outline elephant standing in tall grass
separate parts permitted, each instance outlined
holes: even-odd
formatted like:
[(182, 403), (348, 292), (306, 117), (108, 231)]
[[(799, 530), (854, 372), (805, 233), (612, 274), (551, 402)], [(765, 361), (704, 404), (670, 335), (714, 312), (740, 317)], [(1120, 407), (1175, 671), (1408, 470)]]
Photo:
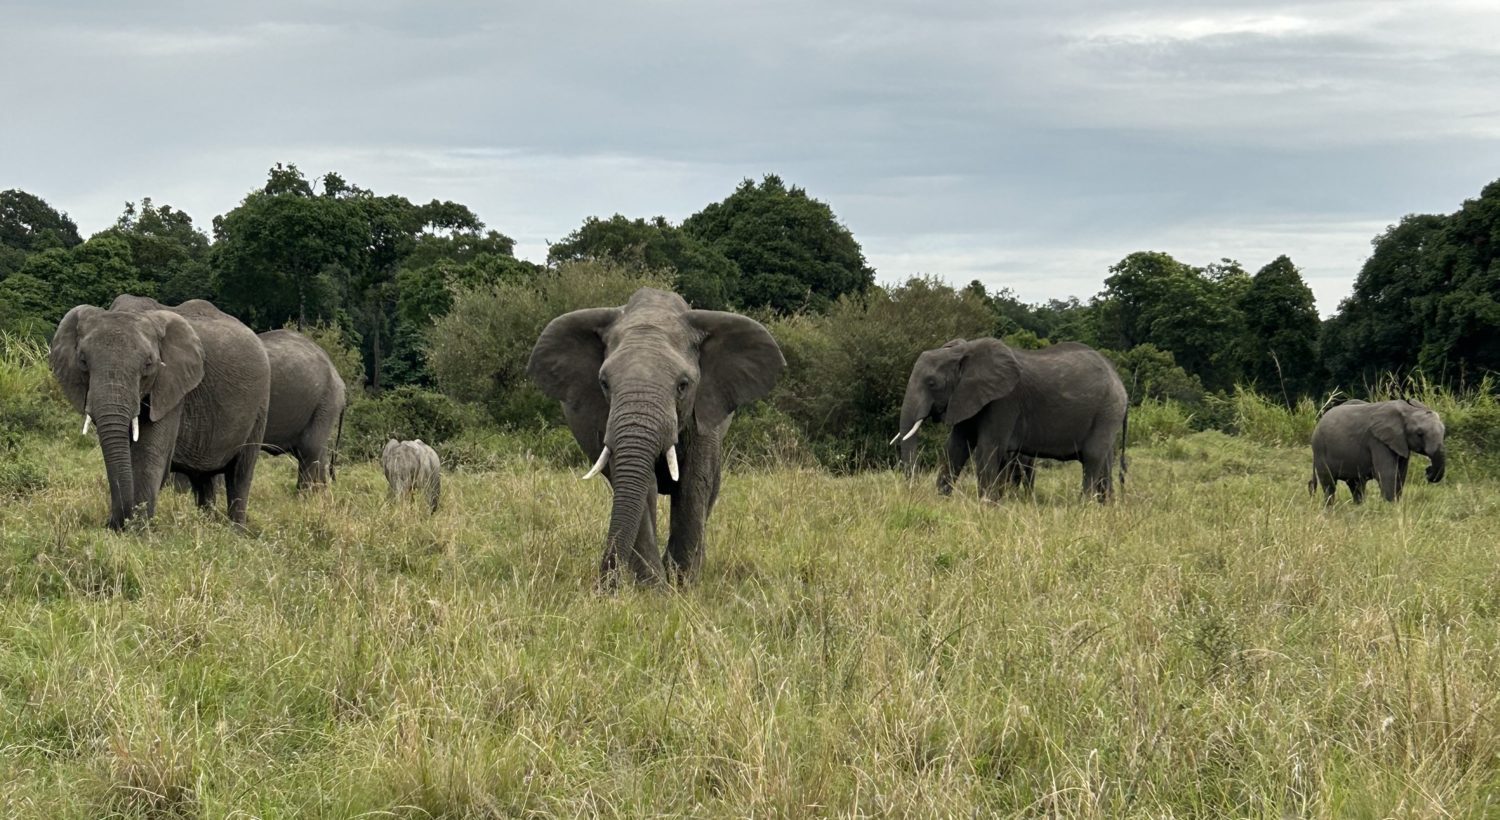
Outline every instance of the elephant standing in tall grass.
[(194, 300), (168, 308), (151, 299), (122, 294), (107, 310), (83, 304), (70, 310), (60, 322), (51, 342), (48, 362), (67, 399), (85, 418), (83, 429), (96, 425), (111, 495), (109, 527), (118, 530), (134, 515), (153, 516), (158, 491), (170, 469), (187, 474), (201, 507), (211, 503), (213, 477), (225, 475), (230, 521), (242, 526), (246, 523), (248, 498), (266, 422), (270, 375), (265, 348), (249, 328), (204, 300)]
[(1124, 442), (1128, 408), (1127, 392), (1111, 363), (1091, 347), (1070, 341), (1036, 351), (1014, 349), (993, 338), (971, 340), (956, 339), (919, 355), (908, 381), (901, 414), (901, 430), (893, 439), (909, 469), (914, 463), (917, 431), (924, 420), (935, 418), (951, 425), (947, 462), (938, 474), (939, 491), (946, 492), (970, 455), (975, 459), (982, 496), (996, 501), (1005, 482), (1029, 486), (1035, 458), (1082, 461), (1084, 493), (1104, 502), (1113, 496), (1112, 472), (1117, 442), (1120, 448), (1120, 478), (1125, 479)]
[(298, 462), (297, 488), (302, 489), (323, 486), (333, 477), (335, 433), (340, 430), (346, 405), (345, 384), (329, 355), (312, 340), (292, 330), (282, 329), (262, 333), (258, 336), (265, 348), (271, 367), (270, 395), (263, 449), (274, 454), (291, 454)]
[[(602, 473), (612, 486), (613, 502), (600, 572), (602, 585), (614, 586), (627, 566), (636, 583), (653, 586), (668, 578), (689, 582), (701, 572), (704, 527), (719, 492), (723, 441), (735, 409), (770, 392), (786, 363), (773, 337), (760, 323), (735, 313), (692, 309), (678, 294), (642, 287), (623, 306), (579, 310), (557, 317), (546, 326), (532, 350), (527, 372), (547, 396), (561, 401), (567, 422), (583, 452), (594, 464), (584, 478)], [(671, 498), (671, 530), (664, 564), (656, 539), (656, 501), (659, 493)]]
[(1363, 502), (1366, 482), (1376, 479), (1386, 502), (1400, 498), (1405, 485), (1410, 455), (1415, 452), (1427, 456), (1431, 460), (1425, 474), (1431, 484), (1441, 481), (1446, 472), (1445, 428), (1439, 415), (1422, 403), (1404, 399), (1372, 403), (1352, 400), (1328, 410), (1317, 423), (1312, 436), (1313, 474), (1308, 486), (1310, 494), (1322, 487), (1326, 504), (1333, 502), (1338, 481), (1346, 482), (1356, 504)]

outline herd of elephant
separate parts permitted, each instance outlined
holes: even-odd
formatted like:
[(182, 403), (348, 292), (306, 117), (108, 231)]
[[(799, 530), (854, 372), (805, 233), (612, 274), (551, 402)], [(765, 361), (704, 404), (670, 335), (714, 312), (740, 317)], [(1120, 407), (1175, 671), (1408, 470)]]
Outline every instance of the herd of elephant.
[[(320, 486), (333, 477), (333, 452), (346, 401), (342, 378), (323, 349), (292, 330), (258, 334), (202, 299), (167, 308), (151, 299), (122, 295), (107, 309), (76, 306), (59, 322), (48, 360), (67, 400), (97, 428), (110, 491), (110, 528), (121, 529), (131, 517), (151, 517), (160, 487), (173, 472), (186, 477), (201, 507), (212, 504), (215, 478), (223, 476), (231, 522), (244, 526), (251, 482), (260, 451), (292, 454), (298, 461), (298, 488)], [(526, 370), (545, 394), (561, 403), (568, 427), (593, 466), (583, 477), (605, 476), (613, 494), (599, 579), (609, 587), (626, 577), (642, 585), (690, 582), (702, 571), (704, 529), (720, 490), (724, 438), (736, 409), (771, 392), (787, 363), (765, 326), (737, 313), (693, 309), (677, 294), (643, 287), (623, 306), (582, 309), (556, 317), (540, 332)], [(1084, 494), (1102, 502), (1113, 498), (1116, 463), (1123, 486), (1129, 401), (1124, 385), (1109, 360), (1087, 345), (1069, 342), (1038, 350), (1019, 350), (988, 338), (953, 341), (919, 355), (908, 380), (895, 444), (909, 467), (915, 463), (916, 434), (927, 419), (951, 426), (937, 488), (946, 495), (969, 460), (973, 460), (982, 497), (996, 501), (1009, 488), (1030, 489), (1037, 458), (1082, 462)], [(1313, 434), (1313, 480), (1331, 502), (1337, 482), (1345, 481), (1359, 503), (1368, 480), (1377, 480), (1387, 501), (1400, 497), (1412, 453), (1429, 456), (1428, 481), (1440, 481), (1445, 471), (1443, 424), (1435, 412), (1415, 401), (1348, 402), (1325, 412)], [(421, 489), (436, 509), (440, 473), (436, 455), (426, 444), (392, 440), (381, 457), (394, 493)], [(672, 525), (663, 555), (656, 534), (658, 496), (669, 498)]]

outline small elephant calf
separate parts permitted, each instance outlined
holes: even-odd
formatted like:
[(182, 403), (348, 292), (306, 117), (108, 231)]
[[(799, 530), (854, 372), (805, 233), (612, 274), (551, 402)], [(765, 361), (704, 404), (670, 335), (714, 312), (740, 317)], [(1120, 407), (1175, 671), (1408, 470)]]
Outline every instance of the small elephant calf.
[(436, 511), (441, 490), (440, 461), (436, 452), (421, 440), (401, 441), (390, 439), (382, 450), (381, 463), (390, 487), (390, 496), (393, 501), (403, 499), (420, 491), (424, 492), (431, 509)]

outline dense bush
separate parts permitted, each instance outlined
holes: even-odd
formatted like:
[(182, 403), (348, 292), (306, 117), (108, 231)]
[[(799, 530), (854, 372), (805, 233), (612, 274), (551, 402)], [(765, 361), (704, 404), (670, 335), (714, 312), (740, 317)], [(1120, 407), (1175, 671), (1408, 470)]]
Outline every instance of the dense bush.
[(774, 321), (770, 326), (788, 362), (787, 371), (772, 396), (772, 404), (800, 427), (820, 463), (841, 471), (895, 463), (897, 453), (888, 441), (898, 428), (900, 408), (908, 376), (919, 353), (954, 339), (990, 335), (995, 319), (984, 299), (967, 291), (960, 292), (932, 278), (915, 278), (896, 288), (874, 288), (862, 296), (841, 298), (827, 315), (800, 315)]
[(530, 282), (506, 282), (456, 292), (451, 312), (437, 321), (431, 332), (430, 367), (440, 389), (457, 400), (481, 404), (494, 420), (508, 426), (529, 427), (539, 419), (558, 421), (562, 417), (557, 403), (542, 396), (524, 374), (530, 351), (544, 326), (553, 318), (575, 309), (623, 304), (634, 291), (643, 286), (670, 288), (670, 277), (660, 273), (625, 269), (599, 261), (568, 262)]
[(437, 447), (454, 438), (468, 428), (477, 426), (483, 421), (479, 412), (440, 393), (409, 386), (404, 386), (352, 404), (346, 412), (340, 452), (346, 457), (356, 459), (376, 458), (389, 437), (404, 440), (418, 439)]
[(1123, 353), (1111, 350), (1100, 351), (1115, 365), (1133, 404), (1139, 404), (1147, 399), (1178, 402), (1194, 406), (1203, 400), (1205, 391), (1200, 380), (1177, 365), (1171, 353), (1146, 342)]

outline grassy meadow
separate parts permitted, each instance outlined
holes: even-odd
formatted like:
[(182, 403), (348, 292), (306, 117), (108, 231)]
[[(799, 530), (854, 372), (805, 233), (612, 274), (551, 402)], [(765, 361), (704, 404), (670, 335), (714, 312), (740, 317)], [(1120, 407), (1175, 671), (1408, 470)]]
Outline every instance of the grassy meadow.
[(447, 476), (438, 514), (389, 505), (375, 464), (348, 465), (327, 495), (296, 496), (290, 459), (262, 460), (244, 536), (170, 492), (146, 532), (118, 535), (104, 530), (108, 499), (97, 444), (74, 433), (22, 441), (18, 447), (45, 470), (43, 485), (11, 492), (0, 514), (0, 816), (19, 817), (992, 816), (1496, 816), (1500, 801), (1500, 485), (1455, 457), (1444, 485), (1411, 484), (1403, 503), (1322, 506), (1306, 493), (1307, 453), (1207, 431), (1134, 448), (1125, 498), (1109, 508), (1080, 502), (1076, 464), (1042, 470), (1035, 501), (979, 502), (971, 475), (952, 499), (891, 472), (836, 477), (814, 469), (740, 469), (730, 475), (711, 525), (705, 579), (685, 592), (595, 594), (608, 488), (526, 456)]

